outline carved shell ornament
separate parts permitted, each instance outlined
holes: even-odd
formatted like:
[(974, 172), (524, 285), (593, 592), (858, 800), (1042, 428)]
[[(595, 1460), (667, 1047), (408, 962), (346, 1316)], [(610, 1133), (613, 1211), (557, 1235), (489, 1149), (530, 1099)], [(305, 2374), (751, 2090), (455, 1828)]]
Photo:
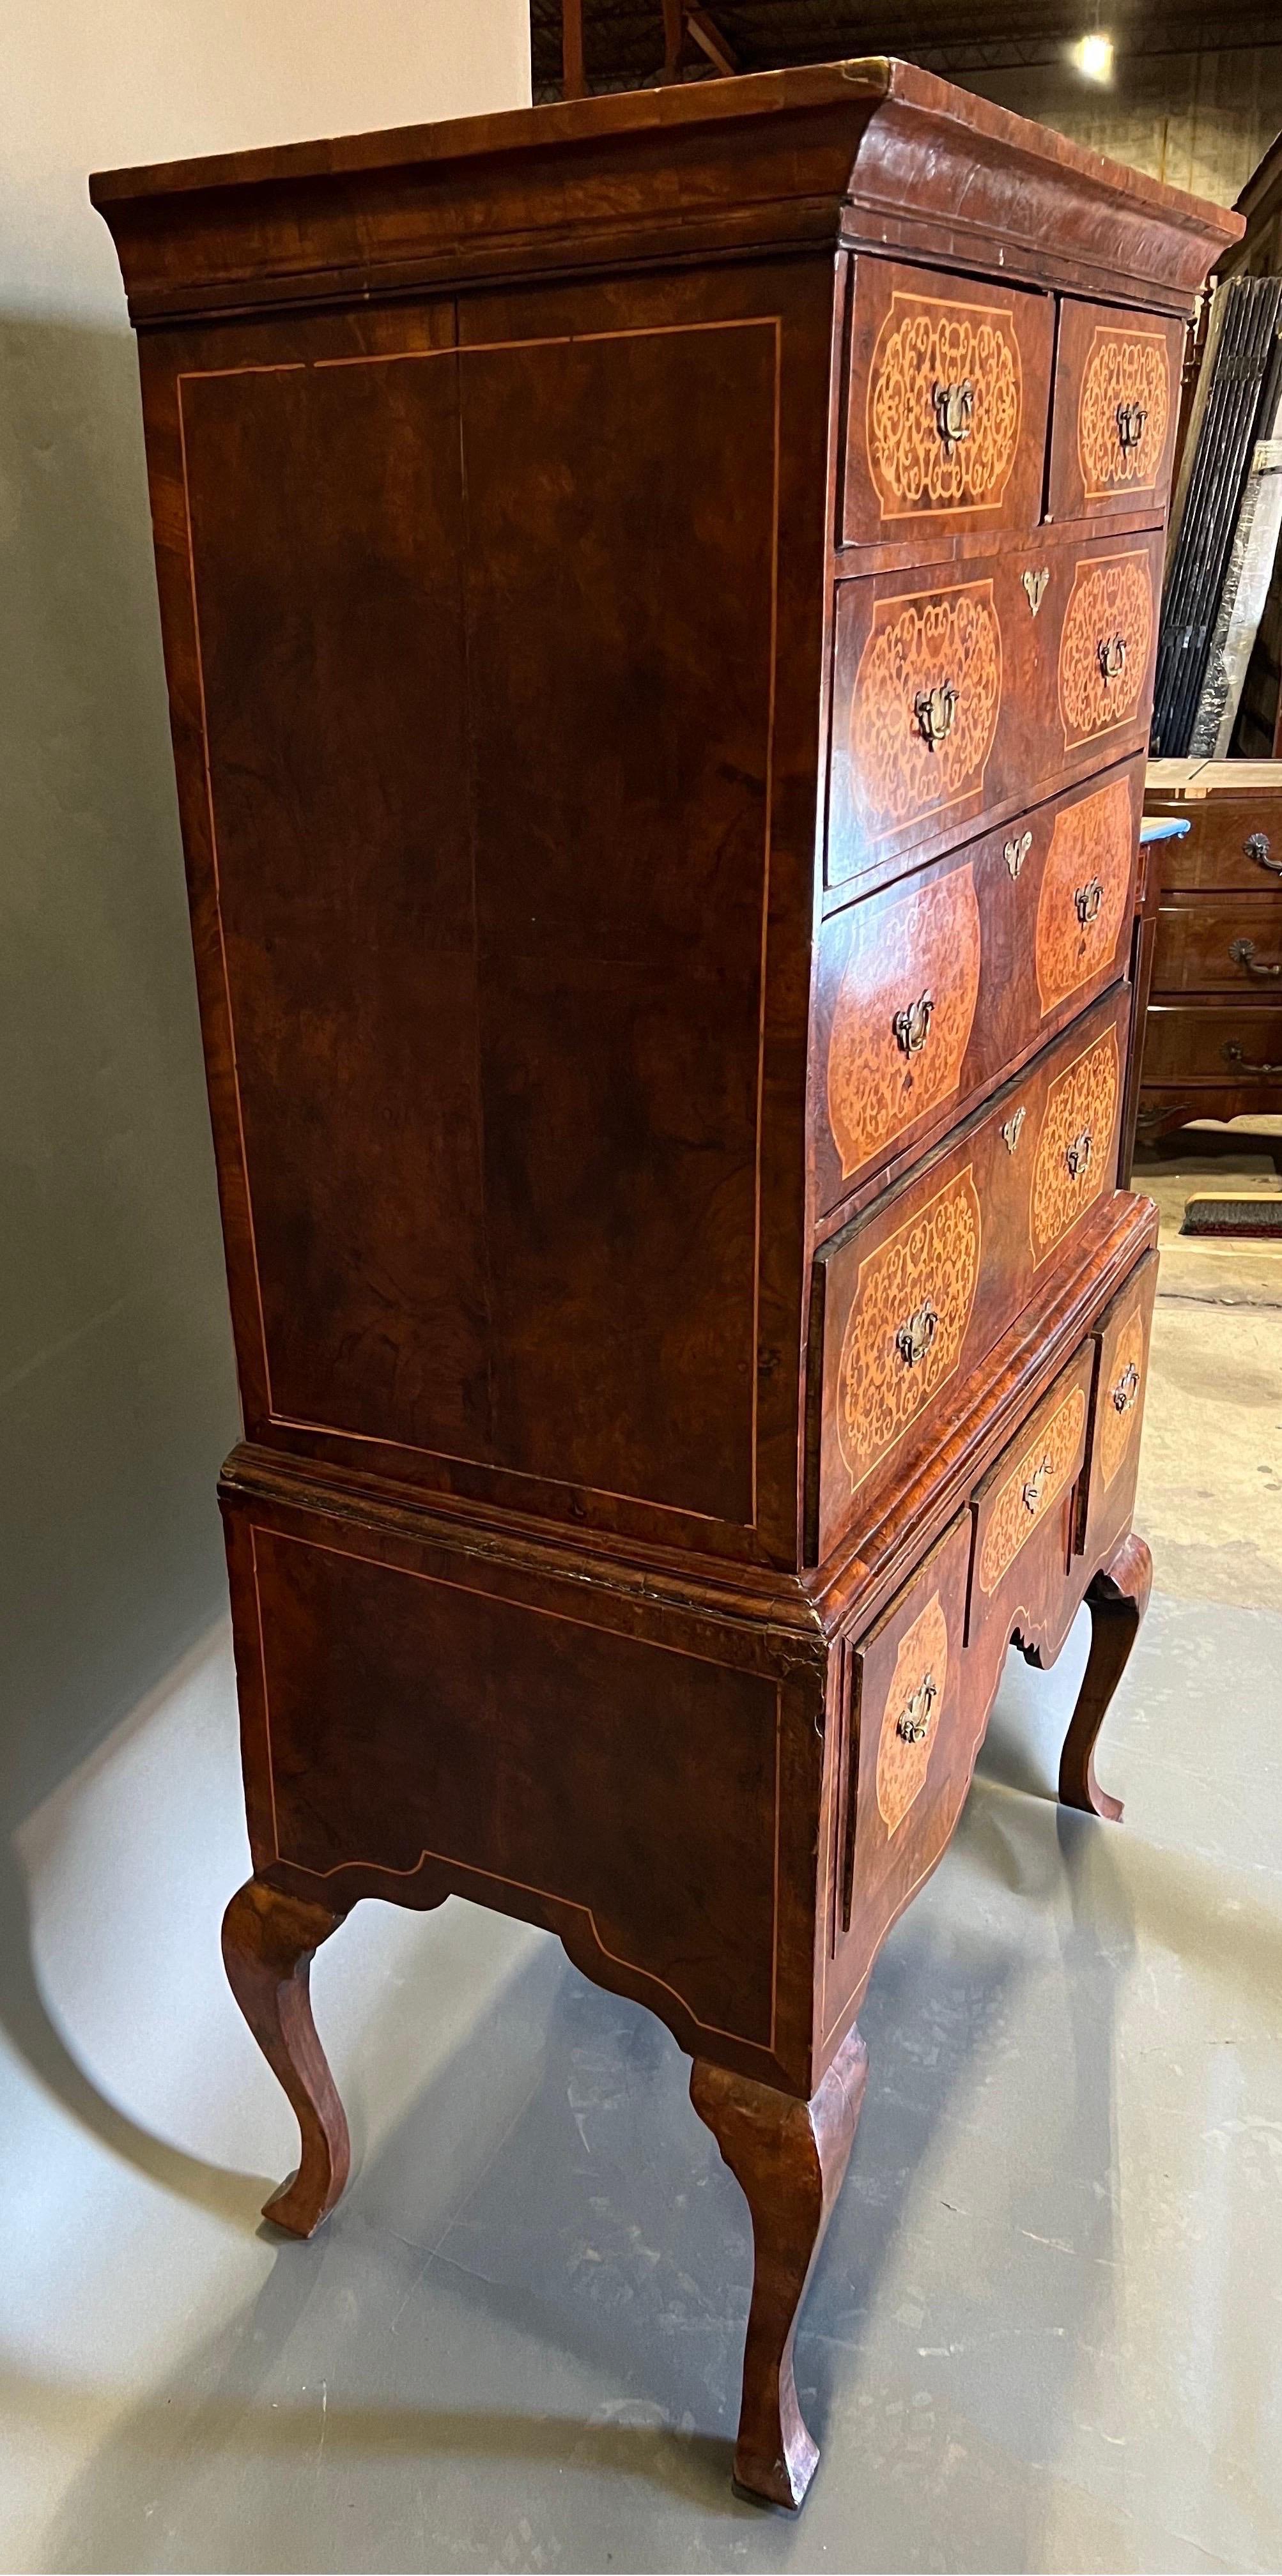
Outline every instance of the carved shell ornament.
[(990, 580), (951, 591), (883, 600), (877, 606), (854, 678), (849, 731), (853, 797), (876, 836), (981, 787), (995, 733), (1002, 691), (1002, 641)]
[(1144, 489), (1155, 484), (1165, 446), (1170, 410), (1170, 355), (1164, 336), (1097, 327), (1085, 368), (1078, 414), (1078, 452), (1086, 498), (1098, 500), (1129, 484)]
[(942, 301), (896, 290), (872, 352), (867, 397), (867, 452), (883, 518), (997, 505), (1018, 453), (1022, 395), (1020, 356), (1010, 307)]

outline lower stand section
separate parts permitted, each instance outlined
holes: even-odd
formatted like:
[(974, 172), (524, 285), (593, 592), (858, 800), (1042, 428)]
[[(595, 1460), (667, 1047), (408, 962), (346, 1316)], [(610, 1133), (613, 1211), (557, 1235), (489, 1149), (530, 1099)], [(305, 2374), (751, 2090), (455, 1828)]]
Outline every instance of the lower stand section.
[(1085, 1595), (1093, 1619), (1090, 1655), (1061, 1756), (1059, 1796), (1062, 1803), (1109, 1821), (1121, 1820), (1123, 1805), (1100, 1787), (1094, 1774), (1094, 1747), (1105, 1715), (1129, 1659), (1149, 1599), (1153, 1564), (1147, 1544), (1133, 1532), (1124, 1539), (1106, 1568), (1095, 1575)]
[(263, 2215), (279, 2227), (304, 2239), (310, 2236), (339, 2200), (350, 2171), (350, 2144), (346, 2117), (315, 2028), (308, 1989), (313, 1954), (345, 1917), (320, 1905), (290, 1898), (253, 1878), (231, 1900), (223, 1921), (222, 1946), (227, 1976), (243, 2015), (296, 2112), (301, 2134), (301, 2158), (297, 2174), (266, 2202)]
[(734, 2466), (735, 2487), (754, 2499), (796, 2511), (805, 2496), (820, 2455), (801, 2414), (793, 2372), (793, 2347), (800, 2306), (848, 2163), (866, 2082), (868, 2055), (858, 2029), (853, 2028), (810, 2102), (800, 2101), (701, 2059), (692, 2066), (691, 2099), (748, 2199), (754, 2238), (754, 2282), (745, 2348), (742, 2403)]

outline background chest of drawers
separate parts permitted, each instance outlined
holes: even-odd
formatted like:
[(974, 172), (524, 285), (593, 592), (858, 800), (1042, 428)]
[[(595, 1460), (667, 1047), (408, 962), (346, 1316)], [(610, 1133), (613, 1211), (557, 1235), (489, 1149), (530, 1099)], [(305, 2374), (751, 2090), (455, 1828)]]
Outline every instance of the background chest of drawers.
[(1144, 1023), (1137, 1136), (1149, 1142), (1195, 1118), (1282, 1113), (1282, 761), (1204, 760), (1153, 760), (1147, 771), (1145, 813), (1183, 817), (1190, 827), (1185, 838), (1160, 845), (1152, 855), (1159, 868), (1148, 1004)]
[(795, 2505), (815, 2465), (791, 2376), (795, 2316), (850, 2147), (866, 2068), (855, 2016), (878, 1946), (955, 1826), (1010, 1636), (1045, 1661), (1090, 1591), (1096, 1645), (1064, 1759), (1063, 1795), (1101, 1810), (1089, 1749), (1144, 1601), (1147, 1558), (1129, 1531), (1153, 1265), (1151, 1210), (1115, 1188), (1134, 861), (1183, 311), (1234, 222), (901, 66), (876, 60), (98, 180), (138, 327), (167, 668), (246, 1429), (223, 1477), (254, 1871), (224, 1929), (232, 1984), (300, 2116), (304, 2159), (270, 2214), (305, 2235), (343, 2187), (347, 2135), (305, 2000), (309, 1955), (364, 1894), (429, 1907), (455, 1892), (546, 1924), (588, 1973), (662, 2015), (695, 2062), (691, 2091), (751, 2202), (757, 2255), (736, 2473), (749, 2491)]

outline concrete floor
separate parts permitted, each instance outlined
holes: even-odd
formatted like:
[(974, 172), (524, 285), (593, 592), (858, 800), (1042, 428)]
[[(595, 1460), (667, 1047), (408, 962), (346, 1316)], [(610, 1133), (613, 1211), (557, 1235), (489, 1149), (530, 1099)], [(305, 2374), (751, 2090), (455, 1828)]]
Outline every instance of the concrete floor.
[[(1128, 1803), (1121, 1829), (1058, 1813), (1049, 1795), (1058, 1743), (1085, 1650), (1079, 1633), (1049, 1677), (1012, 1662), (954, 1851), (887, 1945), (863, 2019), (873, 2068), (855, 2154), (798, 2340), (798, 2382), (826, 2455), (800, 2524), (735, 2502), (727, 2478), (750, 2261), (746, 2208), (689, 2105), (677, 2047), (646, 2014), (587, 1985), (548, 1938), (456, 1902), (423, 1919), (367, 1904), (317, 1962), (317, 2010), (353, 2120), (357, 2173), (346, 2204), (311, 2248), (257, 2232), (258, 2202), (293, 2160), (291, 2123), (223, 1988), (215, 1938), (223, 1899), (245, 1874), (229, 1655), (220, 1630), (25, 1824), (0, 1885), (0, 2282), (0, 2559), (8, 2569), (1272, 2569), (1282, 2560), (1282, 1253), (1173, 1243), (1163, 1264), (1139, 1516), (1158, 1563), (1153, 1608), (1101, 1745), (1100, 1774)], [(1164, 1166), (1157, 1185), (1175, 1224), (1194, 1174)]]

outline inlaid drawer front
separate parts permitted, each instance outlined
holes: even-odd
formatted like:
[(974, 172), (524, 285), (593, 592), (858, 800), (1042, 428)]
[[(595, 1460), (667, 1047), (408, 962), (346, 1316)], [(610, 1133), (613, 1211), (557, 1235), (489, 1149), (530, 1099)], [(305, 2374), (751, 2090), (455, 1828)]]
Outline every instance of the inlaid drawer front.
[(1061, 807), (1056, 816), (1040, 887), (1035, 930), (1035, 965), (1042, 1012), (1047, 1013), (1083, 987), (1117, 955), (1120, 931), (1129, 917), (1137, 843), (1134, 778), (1123, 775)]
[(1161, 846), (1162, 881), (1165, 891), (1181, 889), (1252, 893), (1282, 893), (1282, 778), (1280, 774), (1272, 794), (1235, 802), (1186, 800), (1146, 802), (1146, 812), (1175, 814), (1190, 825), (1186, 836)]
[(821, 1369), (821, 1405), (807, 1490), (818, 1484), (808, 1514), (807, 1543), (820, 1562), (867, 1511), (891, 1473), (905, 1474), (906, 1443), (921, 1444), (1032, 1294), (1040, 1261), (1067, 1241), (1112, 1183), (1116, 1167), (1122, 1031), (1130, 1001), (1126, 989), (1107, 998), (1043, 1050), (1026, 1072), (970, 1119), (938, 1157), (822, 1248), (816, 1259), (810, 1366)]
[[(864, 1173), (964, 1109), (1071, 1011), (1080, 1008), (1126, 967), (1143, 768), (1142, 758), (1087, 789), (1072, 789), (1019, 820), (828, 917), (820, 931), (815, 982), (815, 1164), (819, 1206), (833, 1208)], [(1036, 986), (1026, 967), (1031, 947), (1036, 956)]]
[(974, 1538), (966, 1632), (972, 1651), (978, 1653), (983, 1638), (982, 1661), (993, 1680), (1011, 1634), (1018, 1633), (1028, 1645), (1058, 1645), (1074, 1614), (1080, 1589), (1067, 1588), (1087, 1449), (1096, 1354), (1093, 1338), (1080, 1348), (981, 1482), (973, 1501)]
[(1066, 751), (1132, 723), (1137, 707), (1145, 703), (1156, 628), (1157, 604), (1150, 551), (1142, 547), (1084, 560), (1075, 565), (1072, 590), (1063, 623), (1058, 664), (1058, 695)]
[(1161, 538), (1156, 532), (1127, 543), (1048, 541), (929, 577), (920, 572), (870, 576), (837, 585), (826, 873), (829, 885), (844, 884), (908, 851), (957, 844), (1003, 810), (1009, 812), (1143, 748), (1150, 714)]
[(872, 1628), (844, 1651), (830, 1801), (823, 2001), (824, 2036), (856, 2005), (877, 1951), (894, 1921), (941, 1857), (964, 1804), (987, 1712), (987, 1698), (977, 1698), (964, 1646), (966, 1586), (970, 1541), (969, 1514), (961, 1515)]
[(1104, 1557), (1129, 1525), (1134, 1502), (1158, 1265), (1156, 1252), (1147, 1257), (1106, 1310), (1097, 1335), (1099, 1350), (1090, 1438), (1084, 1551), (1094, 1564)]
[(1229, 901), (1203, 901), (1164, 905), (1158, 915), (1152, 983), (1154, 992), (1227, 992), (1282, 1003), (1282, 903), (1266, 894)]
[(1155, 517), (1166, 505), (1177, 424), (1183, 325), (1066, 299), (1061, 306), (1051, 446), (1049, 508), (1053, 519), (1061, 520), (1110, 511), (1150, 511)]
[(827, 1107), (830, 1130), (843, 1182), (872, 1162), (898, 1135), (956, 1092), (974, 1025), (981, 966), (980, 914), (972, 865), (962, 864), (889, 902), (869, 901), (849, 925), (843, 924), (845, 959), (827, 1047)]
[(1039, 1266), (1061, 1242), (1114, 1178), (1116, 1130), (1122, 1078), (1121, 1051), (1116, 1027), (1111, 1027), (1050, 1082), (1035, 1147), (1030, 1204), (1030, 1229), (1034, 1260)]
[(1003, 1468), (999, 1482), (983, 1507), (977, 1549), (976, 1578), (981, 1594), (995, 1593), (1031, 1536), (1053, 1509), (1077, 1476), (1084, 1450), (1088, 1410), (1086, 1391), (1078, 1383), (1059, 1396), (1053, 1409), (1037, 1425), (1013, 1465)]
[(918, 529), (1036, 525), (1040, 504), (1053, 322), (1049, 296), (860, 256), (855, 268), (843, 525), (846, 544), (902, 540)]

